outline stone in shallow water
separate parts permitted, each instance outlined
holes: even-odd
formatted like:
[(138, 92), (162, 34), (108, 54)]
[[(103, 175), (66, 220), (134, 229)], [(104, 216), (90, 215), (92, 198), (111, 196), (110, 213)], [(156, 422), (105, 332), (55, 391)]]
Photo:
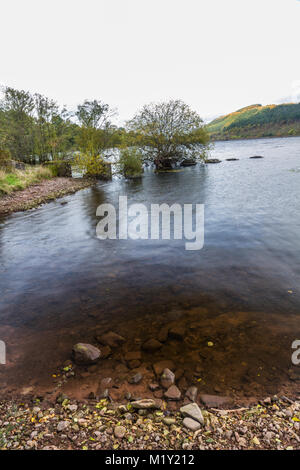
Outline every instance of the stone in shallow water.
[(142, 375), (142, 374), (138, 372), (127, 381), (131, 384), (137, 384), (141, 381), (143, 376)]
[(126, 353), (124, 357), (126, 361), (141, 360), (141, 351), (130, 351)]
[(100, 336), (97, 336), (97, 341), (102, 344), (107, 345), (113, 348), (120, 346), (126, 342), (125, 338), (111, 331), (108, 332)]
[(233, 402), (232, 398), (223, 396), (204, 394), (200, 395), (200, 397), (203, 404), (210, 408), (210, 407), (214, 408), (217, 407), (231, 404)]
[(201, 411), (199, 407), (196, 403), (191, 403), (189, 404), (184, 406), (180, 408), (180, 412), (181, 412), (183, 416), (191, 418), (194, 420), (198, 421), (200, 424), (204, 424), (204, 419)]
[(183, 421), (183, 425), (188, 429), (194, 432), (200, 429), (201, 426), (199, 422), (195, 421), (195, 420), (188, 417), (185, 417)]
[(170, 400), (180, 400), (181, 396), (181, 392), (180, 391), (176, 385), (171, 385), (168, 389), (164, 394), (165, 397)]
[(96, 362), (100, 359), (101, 353), (99, 349), (90, 344), (81, 343), (77, 343), (77, 344), (73, 346), (72, 352), (74, 359), (74, 361), (78, 364), (86, 365), (90, 364), (94, 364)]
[(142, 345), (142, 349), (148, 352), (152, 352), (158, 350), (162, 347), (162, 344), (160, 342), (153, 338), (154, 339), (150, 339), (147, 341)]
[(173, 361), (171, 360), (162, 360), (164, 361), (160, 361), (154, 364), (153, 363), (153, 368), (156, 375), (159, 376), (161, 375), (164, 370), (165, 369), (169, 369), (171, 370), (175, 368), (175, 365)]
[(167, 389), (172, 385), (174, 384), (175, 380), (175, 375), (170, 369), (166, 368), (163, 372), (160, 379), (160, 382), (163, 388)]
[(183, 339), (185, 335), (185, 328), (179, 325), (172, 327), (169, 331), (169, 337), (178, 340), (183, 340)]
[(193, 386), (192, 386), (188, 388), (185, 395), (186, 395), (187, 398), (193, 402), (195, 402), (197, 398), (198, 391), (197, 387)]

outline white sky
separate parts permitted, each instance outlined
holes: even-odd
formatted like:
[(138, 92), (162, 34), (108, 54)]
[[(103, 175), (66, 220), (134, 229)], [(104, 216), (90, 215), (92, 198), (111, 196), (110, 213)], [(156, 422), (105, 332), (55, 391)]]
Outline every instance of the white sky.
[(144, 103), (172, 98), (181, 98), (206, 118), (233, 111), (241, 107), (256, 103), (265, 104), (284, 101), (300, 101), (300, 0), (0, 0), (0, 83), (14, 87), (44, 94), (72, 108), (85, 99), (100, 99), (119, 109), (120, 119), (129, 119)]

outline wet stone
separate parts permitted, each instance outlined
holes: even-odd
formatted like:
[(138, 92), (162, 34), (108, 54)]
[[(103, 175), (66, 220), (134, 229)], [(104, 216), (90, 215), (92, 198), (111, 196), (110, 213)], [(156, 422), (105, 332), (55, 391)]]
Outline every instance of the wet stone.
[(165, 397), (170, 400), (174, 400), (176, 401), (180, 400), (181, 396), (181, 392), (180, 391), (176, 385), (171, 385), (168, 389), (164, 394)]
[(139, 384), (137, 383), (141, 382), (142, 378), (143, 378), (142, 374), (138, 372), (127, 381), (131, 384)]
[(90, 344), (84, 343), (78, 343), (73, 346), (72, 353), (75, 363), (82, 365), (86, 365), (93, 364), (99, 360), (101, 355), (101, 353), (99, 349), (94, 346)]
[(166, 368), (163, 372), (160, 379), (160, 382), (163, 388), (167, 389), (172, 385), (174, 384), (175, 380), (175, 375), (170, 369)]
[(200, 429), (201, 427), (200, 423), (188, 417), (185, 417), (183, 421), (183, 426), (190, 430), (194, 432)]
[(195, 402), (197, 398), (198, 390), (196, 386), (192, 386), (188, 388), (185, 395), (190, 401)]
[(111, 331), (99, 336), (99, 334), (97, 337), (97, 341), (102, 344), (110, 346), (111, 348), (115, 348), (120, 346), (126, 342), (125, 338)]
[(209, 408), (216, 408), (222, 406), (231, 404), (233, 402), (232, 398), (229, 397), (216, 395), (203, 394), (199, 396), (203, 404)]
[(142, 346), (142, 349), (148, 352), (153, 352), (159, 350), (162, 346), (162, 344), (158, 341), (155, 339), (149, 339), (149, 340), (145, 342)]
[(199, 407), (196, 403), (191, 403), (189, 404), (184, 406), (180, 408), (180, 411), (183, 416), (191, 418), (194, 420), (198, 421), (200, 424), (204, 424), (204, 419), (201, 411)]
[(173, 339), (179, 340), (183, 340), (185, 335), (185, 328), (181, 326), (178, 326), (180, 325), (172, 327), (169, 331), (169, 337)]

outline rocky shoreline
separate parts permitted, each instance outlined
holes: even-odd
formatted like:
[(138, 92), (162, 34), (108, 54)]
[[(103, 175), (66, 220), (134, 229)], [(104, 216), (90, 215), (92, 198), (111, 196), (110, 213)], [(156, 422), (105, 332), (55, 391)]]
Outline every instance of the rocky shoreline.
[(133, 450), (137, 449), (152, 450), (227, 450), (263, 449), (292, 450), (300, 449), (300, 401), (286, 398), (270, 397), (252, 407), (226, 410), (204, 407), (199, 408), (197, 404), (192, 402), (176, 411), (168, 411), (163, 400), (141, 400), (129, 401), (125, 404), (112, 403), (107, 399), (84, 401), (78, 402), (60, 394), (54, 404), (36, 398), (26, 402), (12, 401), (0, 401), (0, 450), (40, 449), (45, 450)]
[[(183, 388), (179, 370), (171, 360), (163, 360), (153, 364), (154, 376), (148, 377), (146, 368), (141, 367), (141, 350), (127, 351), (124, 356), (129, 368), (121, 363), (118, 368), (118, 375), (106, 376), (103, 370), (98, 377), (98, 385), (94, 392), (87, 388), (85, 398), (77, 399), (71, 395), (83, 379), (93, 373), (97, 363), (125, 346), (125, 338), (111, 330), (97, 337), (99, 347), (86, 343), (76, 343), (70, 352), (70, 357), (53, 376), (55, 383), (54, 389), (43, 394), (38, 394), (30, 387), (20, 390), (19, 398), (0, 399), (0, 449), (31, 449), (58, 450), (63, 449), (94, 450), (207, 450), (267, 449), (290, 450), (300, 449), (300, 395), (292, 399), (282, 395), (271, 395), (262, 400), (254, 400), (250, 403), (242, 405), (229, 396), (205, 394), (199, 385), (191, 384)], [(160, 345), (158, 339), (150, 338), (141, 345), (141, 349), (153, 353)], [(174, 338), (181, 337), (182, 332), (178, 327), (167, 332)], [(70, 382), (72, 386), (67, 393)]]
[(39, 206), (43, 204), (64, 196), (68, 194), (72, 194), (80, 190), (92, 186), (96, 182), (92, 179), (82, 178), (57, 177), (49, 180), (45, 180), (38, 184), (33, 185), (23, 190), (13, 192), (12, 194), (4, 196), (0, 198), (0, 217), (5, 216), (14, 212), (25, 211)]

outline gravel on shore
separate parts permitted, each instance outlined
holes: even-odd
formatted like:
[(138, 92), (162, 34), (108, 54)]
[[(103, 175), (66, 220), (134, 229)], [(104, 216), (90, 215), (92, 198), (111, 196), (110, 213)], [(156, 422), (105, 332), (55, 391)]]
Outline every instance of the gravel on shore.
[(137, 449), (154, 450), (208, 450), (265, 449), (292, 450), (300, 449), (300, 400), (293, 401), (286, 398), (270, 397), (258, 404), (249, 408), (232, 409), (228, 410), (201, 409), (204, 420), (199, 429), (194, 432), (186, 428), (183, 423), (184, 416), (180, 411), (172, 412), (167, 410), (163, 400), (159, 409), (136, 409), (129, 401), (127, 405), (112, 403), (106, 399), (77, 402), (60, 395), (54, 404), (36, 399), (32, 399), (26, 402), (12, 401), (0, 401), (0, 449), (5, 450), (37, 449), (50, 450), (66, 449), (93, 450), (133, 450)]
[(8, 195), (0, 197), (0, 216), (4, 216), (14, 212), (29, 210), (47, 202), (49, 202), (66, 195), (74, 193), (79, 190), (89, 187), (95, 183), (95, 180), (85, 178), (57, 177), (49, 180), (43, 180), (41, 183), (30, 186), (24, 190), (16, 191)]

